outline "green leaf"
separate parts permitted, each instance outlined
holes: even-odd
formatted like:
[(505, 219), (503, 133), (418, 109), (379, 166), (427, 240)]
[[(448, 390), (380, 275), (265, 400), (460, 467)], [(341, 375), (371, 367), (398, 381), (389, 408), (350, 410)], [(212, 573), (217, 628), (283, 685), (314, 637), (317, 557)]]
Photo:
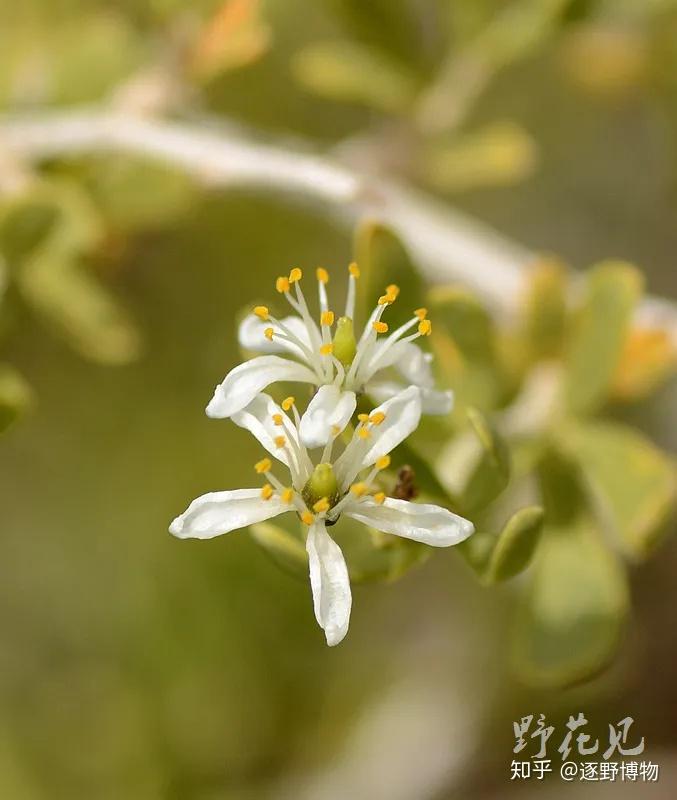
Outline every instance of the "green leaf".
[(33, 393), (29, 385), (19, 373), (7, 364), (0, 364), (0, 433), (4, 432), (8, 427), (27, 411), (33, 400)]
[(540, 477), (547, 520), (533, 568), (530, 588), (523, 599), (517, 616), (513, 652), (514, 664), (523, 679), (534, 685), (552, 687), (569, 685), (593, 677), (610, 662), (617, 648), (629, 604), (627, 580), (620, 560), (606, 545), (592, 515), (581, 472), (577, 465), (561, 452), (551, 449), (544, 457), (540, 467)]
[(430, 556), (431, 548), (419, 543), (377, 531), (349, 518), (343, 516), (334, 527), (327, 529), (342, 549), (348, 566), (351, 582), (355, 583), (368, 582), (388, 582), (397, 580), (412, 568), (426, 560)]
[(674, 461), (638, 432), (617, 424), (602, 422), (578, 427), (567, 440), (572, 452), (576, 456), (604, 515), (616, 533), (626, 553), (636, 558), (645, 558), (656, 545), (674, 512), (677, 501), (677, 474)]
[(583, 414), (596, 412), (608, 397), (629, 331), (633, 313), (642, 290), (642, 278), (637, 268), (622, 262), (604, 262), (591, 270), (587, 277), (587, 291), (576, 329), (572, 338), (566, 360), (565, 396), (568, 405), (574, 413)]
[(306, 88), (323, 97), (339, 101), (359, 103), (387, 113), (396, 114), (404, 113), (410, 106), (415, 95), (416, 85), (410, 74), (402, 67), (376, 51), (347, 41), (315, 42), (301, 50), (292, 60), (292, 70), (297, 80)]
[(441, 483), (458, 505), (464, 515), (470, 515), (484, 509), (507, 487), (511, 474), (510, 455), (506, 444), (489, 422), (477, 409), (467, 408), (468, 428), (445, 447), (435, 461), (435, 473)]
[(553, 258), (542, 258), (530, 268), (529, 281), (524, 304), (524, 312), (523, 333), (529, 361), (560, 357), (563, 348), (566, 324), (566, 313), (567, 272), (564, 264)]
[(434, 141), (423, 151), (421, 168), (425, 182), (441, 191), (464, 191), (486, 186), (504, 186), (519, 182), (533, 172), (537, 159), (537, 149), (535, 141), (522, 127), (512, 122), (493, 122), (484, 128), (455, 136), (440, 138)]
[(524, 571), (531, 562), (540, 541), (543, 527), (544, 511), (542, 507), (533, 506), (521, 509), (514, 514), (499, 535), (491, 554), (485, 575), (485, 580), (489, 583), (495, 583), (505, 581)]
[(357, 319), (365, 321), (388, 285), (396, 284), (401, 290), (398, 300), (385, 312), (384, 317), (392, 329), (411, 319), (413, 310), (424, 305), (424, 293), (423, 282), (406, 249), (397, 236), (387, 226), (375, 221), (367, 221), (357, 228), (355, 243), (355, 256), (361, 271), (358, 287)]
[(195, 197), (194, 183), (181, 172), (142, 159), (119, 157), (100, 159), (90, 166), (86, 184), (108, 225), (123, 231), (133, 231), (140, 228), (157, 228), (169, 224), (187, 210)]
[(249, 526), (250, 535), (265, 551), (276, 564), (285, 571), (297, 577), (307, 578), (308, 572), (308, 561), (305, 547), (299, 536), (294, 534), (277, 524), (269, 521), (254, 524)]
[(592, 677), (609, 664), (618, 646), (629, 604), (627, 580), (623, 569), (615, 555), (606, 548), (599, 537), (599, 533), (590, 522), (582, 521), (565, 529), (546, 529), (534, 567), (532, 584), (522, 603), (517, 620), (513, 649), (513, 662), (518, 673), (527, 683), (550, 688), (566, 686)]
[(502, 394), (502, 381), (497, 359), (495, 330), (490, 315), (474, 294), (463, 288), (454, 286), (436, 287), (428, 292), (427, 300), (433, 325), (432, 344), (438, 368), (443, 378), (455, 391), (458, 409), (462, 411), (464, 405), (471, 405), (486, 411), (495, 408)]

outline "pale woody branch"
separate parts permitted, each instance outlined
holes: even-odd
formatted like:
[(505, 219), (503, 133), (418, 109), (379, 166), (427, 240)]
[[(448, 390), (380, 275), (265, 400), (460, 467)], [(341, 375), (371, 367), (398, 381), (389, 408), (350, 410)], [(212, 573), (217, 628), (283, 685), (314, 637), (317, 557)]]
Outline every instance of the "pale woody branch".
[[(69, 111), (42, 111), (31, 114), (0, 117), (0, 143), (20, 160), (31, 162), (45, 158), (85, 153), (116, 152), (143, 155), (180, 168), (205, 185), (219, 187), (243, 187), (290, 194), (321, 201), (349, 225), (366, 215), (390, 224), (403, 239), (431, 280), (456, 279), (475, 289), (495, 310), (509, 315), (516, 307), (533, 254), (479, 223), (418, 192), (355, 171), (331, 159), (277, 145), (256, 142), (239, 133), (129, 114), (93, 108)], [(677, 308), (670, 302), (649, 300), (639, 313), (643, 324), (659, 323), (669, 328), (677, 346)]]

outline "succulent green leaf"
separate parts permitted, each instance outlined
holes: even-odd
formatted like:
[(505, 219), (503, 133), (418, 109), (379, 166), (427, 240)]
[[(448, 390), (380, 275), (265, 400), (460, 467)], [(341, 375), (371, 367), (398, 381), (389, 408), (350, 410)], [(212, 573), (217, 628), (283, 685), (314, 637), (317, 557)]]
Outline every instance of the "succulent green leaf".
[(495, 583), (507, 580), (524, 571), (530, 564), (540, 541), (543, 527), (544, 511), (542, 507), (533, 506), (521, 509), (514, 514), (499, 535), (492, 550), (485, 574), (485, 580), (490, 583)]
[(195, 196), (194, 184), (184, 173), (142, 159), (123, 157), (107, 158), (98, 159), (87, 168), (86, 185), (109, 226), (125, 232), (142, 228), (147, 229), (158, 228), (171, 222), (188, 209)]
[(305, 547), (301, 539), (276, 523), (268, 521), (254, 524), (249, 526), (249, 531), (252, 537), (264, 550), (267, 554), (279, 567), (297, 577), (306, 578), (308, 573), (308, 561)]
[(292, 64), (293, 73), (299, 82), (306, 88), (323, 97), (335, 100), (362, 104), (387, 113), (403, 113), (411, 106), (416, 90), (416, 84), (407, 70), (378, 51), (347, 41), (328, 41), (314, 43), (301, 50), (294, 58)]
[(510, 455), (506, 444), (490, 423), (477, 409), (469, 408), (467, 412), (468, 427), (442, 450), (435, 463), (435, 472), (439, 480), (451, 497), (455, 498), (462, 514), (471, 515), (485, 508), (507, 487), (511, 472)]
[(433, 325), (432, 343), (438, 368), (445, 381), (454, 389), (459, 406), (470, 405), (486, 410), (494, 408), (498, 402), (501, 394), (502, 383), (497, 358), (495, 329), (488, 312), (476, 297), (466, 289), (454, 286), (432, 288), (428, 293), (427, 300)]
[(486, 186), (509, 185), (524, 179), (533, 171), (537, 160), (537, 144), (522, 127), (512, 122), (506, 121), (493, 123), (481, 129), (472, 131), (461, 136), (448, 136), (434, 140), (423, 150), (422, 159), (423, 176), (429, 185), (446, 192), (463, 191)]
[(0, 433), (4, 432), (10, 425), (26, 412), (33, 400), (33, 393), (30, 387), (23, 377), (13, 368), (7, 364), (0, 364)]
[(633, 313), (642, 290), (642, 277), (637, 269), (625, 262), (602, 262), (588, 273), (586, 293), (580, 316), (570, 344), (566, 360), (565, 396), (568, 406), (574, 413), (581, 414), (592, 413), (598, 410), (608, 397), (629, 331)]
[(589, 521), (581, 520), (567, 528), (546, 529), (534, 566), (530, 590), (523, 599), (516, 623), (513, 651), (514, 666), (521, 678), (531, 684), (550, 688), (566, 686), (592, 677), (604, 668), (613, 657), (619, 642), (629, 603), (627, 580), (622, 566), (616, 557), (602, 542), (598, 531)]
[(392, 329), (412, 318), (412, 311), (423, 306), (425, 297), (422, 278), (401, 241), (391, 229), (376, 221), (367, 221), (357, 228), (355, 243), (355, 257), (362, 273), (358, 283), (358, 302), (357, 306), (358, 330), (369, 314), (388, 285), (395, 284), (401, 289), (399, 297), (383, 316)]
[(567, 280), (566, 267), (555, 258), (542, 258), (531, 268), (524, 306), (524, 337), (529, 361), (560, 357), (564, 342), (567, 309), (566, 304)]
[(605, 519), (611, 524), (627, 554), (635, 558), (645, 558), (656, 545), (674, 512), (677, 501), (677, 472), (672, 459), (639, 433), (619, 424), (599, 422), (582, 426), (573, 431), (569, 443), (582, 468)]

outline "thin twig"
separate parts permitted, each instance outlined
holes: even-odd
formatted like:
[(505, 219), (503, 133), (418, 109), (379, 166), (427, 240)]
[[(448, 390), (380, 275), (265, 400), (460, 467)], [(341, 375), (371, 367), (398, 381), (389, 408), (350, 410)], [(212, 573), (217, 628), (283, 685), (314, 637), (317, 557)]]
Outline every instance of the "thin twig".
[[(67, 111), (48, 111), (0, 117), (0, 142), (19, 158), (28, 161), (85, 153), (120, 152), (146, 156), (184, 170), (205, 185), (219, 187), (242, 187), (296, 195), (320, 201), (349, 224), (368, 216), (392, 225), (431, 280), (458, 280), (475, 289), (494, 310), (508, 314), (516, 309), (533, 254), (488, 227), (435, 200), (406, 187), (357, 172), (330, 159), (283, 146), (257, 142), (229, 129), (214, 131), (193, 125), (92, 108)], [(638, 315), (644, 325), (658, 324), (668, 328), (677, 347), (677, 306), (667, 301), (648, 300)]]

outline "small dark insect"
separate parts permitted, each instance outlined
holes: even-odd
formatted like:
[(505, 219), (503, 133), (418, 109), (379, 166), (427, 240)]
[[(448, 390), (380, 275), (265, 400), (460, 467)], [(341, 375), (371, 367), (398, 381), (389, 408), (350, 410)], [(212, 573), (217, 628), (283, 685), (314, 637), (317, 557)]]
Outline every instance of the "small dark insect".
[(392, 497), (403, 500), (412, 500), (418, 496), (418, 489), (415, 484), (415, 471), (410, 465), (404, 465), (398, 472), (396, 485), (391, 493)]

